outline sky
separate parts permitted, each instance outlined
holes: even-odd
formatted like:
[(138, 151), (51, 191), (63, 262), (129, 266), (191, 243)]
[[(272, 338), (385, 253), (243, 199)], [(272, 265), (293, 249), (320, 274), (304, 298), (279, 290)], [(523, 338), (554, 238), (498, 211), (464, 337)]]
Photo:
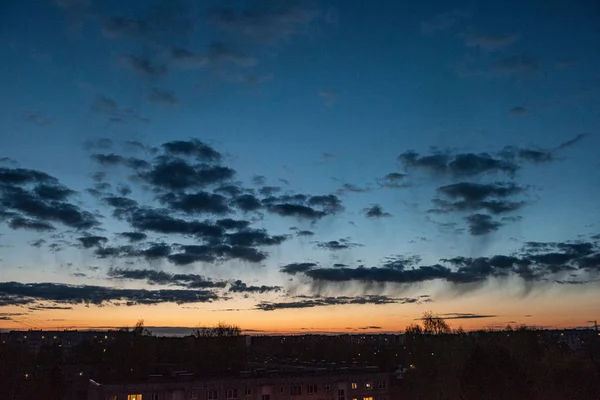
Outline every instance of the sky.
[(3, 2), (0, 23), (0, 251), (0, 329), (112, 328), (132, 325), (141, 318), (150, 327), (196, 327), (224, 322), (238, 325), (247, 332), (398, 332), (430, 310), (446, 318), (453, 328), (477, 329), (524, 324), (542, 327), (579, 327), (599, 318), (600, 223), (600, 135), (600, 5), (595, 1), (538, 0), (495, 2), (455, 1), (392, 2), (334, 1), (165, 1), (34, 0)]

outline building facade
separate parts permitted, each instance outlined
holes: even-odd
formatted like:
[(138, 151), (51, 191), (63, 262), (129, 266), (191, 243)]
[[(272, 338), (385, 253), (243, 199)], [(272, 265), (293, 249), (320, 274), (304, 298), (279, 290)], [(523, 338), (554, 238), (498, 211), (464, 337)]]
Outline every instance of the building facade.
[(190, 376), (181, 375), (169, 380), (131, 384), (103, 384), (90, 380), (88, 390), (88, 400), (391, 400), (391, 375), (386, 373), (334, 372), (304, 375), (276, 375), (261, 377), (246, 377), (215, 379), (195, 380)]

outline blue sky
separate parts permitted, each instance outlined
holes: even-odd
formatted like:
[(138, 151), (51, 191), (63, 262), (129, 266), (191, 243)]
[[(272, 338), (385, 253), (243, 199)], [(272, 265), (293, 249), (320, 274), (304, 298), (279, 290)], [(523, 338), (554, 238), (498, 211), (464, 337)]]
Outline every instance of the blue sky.
[[(154, 324), (188, 326), (197, 323), (182, 315), (171, 321), (167, 316), (190, 302), (201, 309), (240, 310), (213, 317), (251, 325), (241, 311), (260, 313), (259, 329), (299, 329), (280, 325), (281, 316), (301, 310), (309, 321), (335, 307), (344, 315), (359, 315), (366, 326), (375, 307), (380, 318), (400, 312), (404, 320), (383, 326), (391, 330), (424, 310), (479, 315), (465, 320), (499, 325), (514, 319), (517, 307), (539, 307), (545, 298), (520, 298), (513, 308), (496, 307), (489, 291), (532, 287), (540, 293), (559, 292), (571, 308), (587, 302), (598, 284), (598, 159), (600, 10), (596, 2), (552, 0), (482, 4), (471, 2), (367, 3), (334, 1), (128, 2), (82, 0), (8, 2), (2, 15), (0, 75), (1, 212), (0, 310), (8, 327), (53, 325), (47, 307), (62, 307), (66, 326), (112, 325), (156, 309)], [(224, 217), (246, 222), (235, 228), (222, 228), (216, 237), (140, 223), (140, 214), (154, 210), (172, 221), (216, 223)], [(170, 162), (203, 170), (227, 167), (230, 174), (206, 183), (197, 174), (178, 187), (159, 170)], [(582, 324), (588, 309), (580, 316), (538, 317), (537, 324)], [(259, 204), (250, 211), (237, 202), (243, 192)], [(190, 256), (190, 245), (212, 246), (208, 254)], [(89, 223), (73, 223), (59, 208), (73, 211)], [(41, 191), (43, 185), (72, 190), (59, 195)], [(144, 239), (129, 243), (123, 232), (144, 233)], [(103, 291), (96, 297), (75, 292), (73, 288)], [(198, 293), (190, 281), (212, 281)], [(218, 190), (225, 185), (237, 187), (237, 195)], [(197, 152), (208, 149), (219, 155), (211, 158)], [(322, 329), (342, 329), (342, 321)], [(244, 235), (255, 241), (233, 243)], [(164, 290), (180, 290), (164, 298)], [(94, 314), (87, 321), (82, 308)], [(132, 158), (145, 165), (131, 167)]]

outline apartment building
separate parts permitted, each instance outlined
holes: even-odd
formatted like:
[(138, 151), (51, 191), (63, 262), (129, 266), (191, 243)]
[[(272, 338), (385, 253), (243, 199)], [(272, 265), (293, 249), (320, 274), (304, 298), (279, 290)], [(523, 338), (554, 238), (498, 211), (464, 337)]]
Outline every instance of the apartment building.
[(391, 400), (391, 374), (375, 372), (347, 371), (321, 371), (303, 375), (297, 372), (292, 374), (272, 372), (269, 376), (244, 376), (232, 378), (213, 379), (196, 379), (189, 374), (182, 373), (169, 379), (151, 380), (141, 383), (133, 383), (105, 384), (90, 380), (88, 390), (88, 400)]

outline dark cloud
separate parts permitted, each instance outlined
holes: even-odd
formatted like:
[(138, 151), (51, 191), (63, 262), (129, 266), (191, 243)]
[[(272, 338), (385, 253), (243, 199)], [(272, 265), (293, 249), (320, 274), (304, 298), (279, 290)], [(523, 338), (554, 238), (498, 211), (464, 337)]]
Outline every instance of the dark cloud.
[(150, 92), (147, 99), (151, 102), (162, 106), (171, 107), (178, 105), (179, 101), (174, 91), (166, 90), (155, 88), (153, 88)]
[(145, 233), (141, 232), (124, 232), (117, 234), (120, 236), (126, 239), (130, 242), (132, 243), (139, 242), (144, 240), (148, 237)]
[(47, 232), (52, 231), (56, 229), (52, 224), (42, 221), (32, 220), (24, 218), (18, 217), (10, 220), (9, 224), (10, 228), (15, 230), (19, 229), (28, 230), (39, 232)]
[(404, 188), (409, 185), (404, 181), (407, 175), (405, 174), (395, 172), (386, 174), (383, 178), (379, 179), (378, 183), (380, 187), (394, 189)]
[(364, 327), (360, 327), (357, 329), (362, 330), (378, 330), (383, 328), (380, 326), (366, 326)]
[(250, 225), (250, 221), (240, 220), (235, 220), (230, 218), (226, 218), (224, 219), (220, 219), (216, 221), (216, 225), (222, 227), (223, 229), (230, 230), (242, 230), (247, 229)]
[(520, 149), (518, 152), (518, 156), (523, 160), (535, 163), (541, 163), (553, 161), (554, 157), (551, 152), (545, 150), (529, 149)]
[[(357, 282), (369, 285), (373, 283), (393, 283), (406, 284), (419, 283), (435, 280), (441, 280), (455, 285), (480, 283), (489, 279), (515, 276), (533, 283), (546, 284), (550, 281), (562, 284), (573, 282), (593, 283), (595, 274), (600, 273), (600, 246), (596, 243), (578, 241), (557, 243), (533, 242), (527, 243), (518, 254), (508, 256), (502, 255), (475, 258), (465, 257), (456, 257), (440, 260), (441, 264), (429, 265), (420, 265), (420, 256), (396, 256), (387, 258), (380, 267), (367, 267), (361, 266), (354, 268), (345, 266), (321, 267), (314, 265), (290, 264), (289, 271), (285, 265), (281, 271), (290, 274), (301, 274), (317, 282)], [(569, 279), (559, 278), (568, 275)]]
[(493, 214), (501, 214), (518, 210), (526, 204), (524, 201), (511, 201), (506, 198), (520, 194), (524, 192), (524, 188), (512, 183), (498, 183), (483, 184), (468, 182), (461, 182), (444, 186), (437, 188), (438, 194), (457, 201), (450, 201), (438, 198), (432, 200), (437, 208), (431, 211), (440, 213), (451, 212), (461, 212), (485, 210)]
[(143, 232), (148, 231), (166, 234), (177, 234), (202, 238), (211, 241), (215, 239), (219, 239), (223, 237), (224, 231), (222, 227), (206, 222), (194, 220), (190, 221), (170, 216), (167, 211), (147, 208), (138, 208), (130, 213), (127, 217), (132, 227)]
[(417, 266), (422, 260), (420, 256), (416, 255), (406, 256), (408, 255), (396, 255), (394, 256), (386, 257), (383, 263), (383, 267), (393, 269), (399, 270), (403, 270), (408, 267)]
[(305, 236), (303, 237), (310, 236), (314, 236), (315, 233), (313, 231), (307, 230), (300, 230), (295, 233), (299, 236)]
[(244, 194), (238, 196), (231, 200), (231, 203), (237, 208), (243, 211), (249, 212), (250, 211), (254, 211), (258, 210), (262, 208), (262, 204), (260, 200), (253, 195), (249, 194)]
[(366, 217), (371, 218), (378, 218), (389, 217), (393, 216), (389, 213), (384, 211), (380, 205), (374, 205), (370, 207), (363, 209), (363, 211)]
[(127, 185), (123, 184), (119, 184), (116, 189), (118, 193), (122, 196), (126, 196), (132, 193), (132, 188)]
[(263, 196), (272, 196), (282, 190), (282, 188), (277, 186), (264, 186), (259, 189), (259, 194), (261, 194)]
[(254, 175), (251, 180), (254, 185), (259, 186), (264, 186), (266, 183), (266, 177), (262, 175)]
[(512, 176), (519, 168), (519, 166), (510, 161), (501, 158), (487, 153), (461, 153), (453, 155), (446, 153), (437, 152), (431, 155), (422, 156), (418, 153), (411, 151), (400, 154), (398, 159), (407, 170), (421, 169), (436, 174), (447, 174), (459, 177), (471, 177), (486, 173), (505, 173)]
[(320, 219), (326, 216), (327, 212), (315, 210), (314, 208), (307, 206), (294, 204), (284, 203), (273, 205), (268, 207), (268, 210), (272, 213), (282, 216), (287, 217), (295, 217), (299, 219), (316, 220)]
[(285, 235), (278, 235), (272, 236), (268, 234), (266, 230), (260, 229), (247, 229), (232, 233), (226, 234), (226, 240), (230, 245), (235, 246), (253, 247), (254, 246), (267, 246), (278, 245), (284, 242), (289, 237)]
[(132, 269), (110, 268), (108, 272), (108, 276), (115, 279), (143, 280), (152, 285), (169, 285), (186, 287), (192, 289), (200, 289), (223, 288), (227, 285), (225, 281), (214, 281), (203, 276), (195, 274), (176, 274), (153, 270), (145, 269)]
[[(231, 184), (233, 185), (224, 185), (214, 189), (214, 192), (217, 193), (226, 195), (230, 197), (234, 197), (239, 196), (242, 194), (244, 189), (238, 186)], [(260, 203), (257, 199), (257, 201), (259, 205), (260, 208)]]
[(343, 208), (341, 200), (335, 195), (322, 195), (312, 196), (298, 193), (296, 194), (277, 196), (271, 196), (263, 199), (262, 204), (266, 206), (267, 210), (272, 213), (282, 216), (287, 216), (314, 221), (322, 218), (328, 215), (333, 215), (341, 212)]
[(259, 293), (261, 294), (269, 292), (277, 292), (283, 289), (279, 286), (267, 286), (263, 285), (259, 286), (250, 286), (240, 280), (236, 280), (230, 285), (229, 290), (230, 292), (239, 293)]
[(280, 41), (301, 33), (305, 33), (310, 26), (323, 16), (318, 10), (288, 3), (268, 2), (257, 2), (247, 9), (238, 9), (231, 7), (217, 7), (209, 11), (207, 19), (217, 27), (240, 39), (255, 40), (273, 43)]
[(557, 147), (558, 150), (570, 147), (578, 143), (588, 136), (587, 134), (578, 134), (573, 138), (562, 143), (558, 146)]
[(170, 245), (163, 243), (152, 243), (146, 248), (142, 250), (138, 251), (137, 255), (144, 258), (148, 260), (160, 259), (168, 257), (171, 253), (172, 249)]
[(108, 242), (108, 238), (101, 236), (84, 236), (86, 237), (81, 237), (77, 239), (82, 245), (85, 248), (99, 247)]
[(201, 191), (188, 194), (183, 193), (179, 194), (172, 193), (168, 193), (161, 197), (161, 202), (168, 205), (170, 209), (183, 212), (190, 215), (205, 214), (211, 214), (220, 215), (229, 213), (231, 211), (228, 205), (228, 199), (221, 195)]
[(334, 214), (343, 210), (342, 201), (336, 196), (331, 194), (329, 195), (325, 195), (311, 196), (308, 200), (308, 205), (313, 206), (322, 206), (324, 211), (330, 214)]
[(171, 254), (168, 258), (171, 262), (177, 265), (186, 265), (198, 262), (207, 262), (212, 263), (235, 259), (248, 262), (255, 263), (263, 261), (267, 258), (267, 254), (251, 247), (241, 246), (233, 246), (222, 244), (216, 245), (184, 245), (179, 247), (180, 253)]
[(130, 54), (125, 54), (118, 57), (121, 64), (140, 76), (147, 78), (157, 78), (162, 76), (167, 73), (167, 66), (156, 62), (150, 59)]
[(454, 319), (471, 319), (492, 318), (497, 317), (497, 315), (471, 314), (473, 313), (445, 313), (439, 315), (444, 318), (449, 320)]
[(294, 275), (298, 273), (303, 273), (313, 268), (317, 267), (316, 263), (303, 262), (305, 263), (293, 263), (285, 265), (281, 267), (280, 271), (287, 274)]
[(2, 163), (10, 165), (15, 165), (18, 163), (15, 160), (9, 157), (0, 157), (0, 163)]
[(214, 70), (221, 71), (229, 65), (242, 68), (254, 67), (259, 62), (256, 58), (248, 54), (236, 50), (226, 43), (218, 41), (212, 41), (207, 47), (205, 53), (197, 53), (181, 47), (176, 47), (171, 50), (171, 57), (175, 66), (182, 69), (197, 69), (206, 67), (210, 67)]
[[(73, 192), (63, 186), (54, 178), (46, 174), (37, 171), (18, 169), (13, 170), (7, 169), (0, 169), (0, 204), (9, 212), (22, 214), (41, 223), (58, 222), (69, 227), (80, 229), (88, 229), (99, 225), (98, 221), (94, 215), (69, 202), (57, 200), (67, 197)], [(31, 189), (22, 186), (35, 182), (50, 182), (50, 185), (41, 185)], [(24, 225), (17, 221), (16, 225)]]
[(423, 282), (438, 279), (449, 279), (452, 275), (451, 269), (440, 265), (435, 265), (431, 266), (422, 266), (414, 269), (402, 270), (390, 268), (366, 267), (348, 268), (350, 267), (322, 268), (314, 268), (305, 272), (306, 276), (316, 281), (345, 282), (353, 281), (364, 282), (395, 283), (412, 283)]
[(39, 240), (35, 240), (31, 242), (28, 243), (33, 247), (40, 248), (46, 243), (46, 240), (42, 239), (37, 239)]
[(40, 198), (46, 200), (54, 200), (61, 201), (65, 200), (76, 192), (62, 185), (58, 184), (49, 185), (51, 184), (38, 184), (34, 189), (34, 193)]
[(74, 308), (70, 306), (46, 305), (43, 305), (37, 304), (37, 305), (29, 307), (27, 308), (30, 310), (71, 310)]
[(123, 303), (129, 306), (143, 304), (176, 303), (181, 304), (185, 303), (206, 302), (217, 300), (218, 296), (213, 292), (206, 290), (162, 290), (124, 289), (87, 285), (73, 285), (54, 283), (36, 283), (0, 282), (0, 305), (17, 305), (30, 303), (34, 301), (49, 301), (61, 304), (86, 304), (101, 305), (109, 303)]
[(472, 235), (477, 236), (484, 235), (498, 230), (502, 225), (500, 222), (494, 221), (490, 215), (482, 214), (473, 214), (465, 218), (469, 227), (469, 231)]
[(279, 302), (275, 303), (271, 302), (260, 302), (255, 308), (264, 311), (272, 311), (280, 309), (294, 309), (341, 305), (358, 304), (374, 304), (378, 305), (389, 304), (406, 304), (417, 303), (420, 301), (415, 298), (392, 298), (387, 296), (375, 295), (370, 296), (366, 296), (348, 297), (344, 296), (336, 297), (324, 297), (316, 296), (312, 297), (302, 296), (297, 296), (302, 300), (291, 302)]
[(335, 192), (339, 195), (343, 195), (349, 193), (367, 193), (371, 191), (371, 189), (367, 187), (360, 187), (356, 185), (345, 183), (344, 185)]
[(326, 250), (335, 251), (343, 250), (363, 246), (359, 244), (351, 242), (348, 238), (341, 238), (343, 239), (329, 241), (325, 242), (314, 242), (317, 248)]
[(45, 173), (39, 171), (21, 168), (0, 168), (0, 184), (11, 185), (21, 185), (31, 183), (47, 183), (45, 182), (58, 183), (57, 179)]
[(151, 170), (145, 173), (139, 174), (142, 179), (160, 189), (177, 190), (205, 187), (214, 184), (222, 183), (234, 177), (235, 173), (233, 169), (227, 167), (210, 165), (202, 163), (196, 164), (191, 164), (181, 159), (163, 159), (152, 166)]
[(101, 165), (106, 166), (125, 166), (134, 169), (146, 169), (150, 167), (150, 163), (144, 160), (138, 158), (132, 157), (124, 157), (120, 155), (114, 154), (92, 154), (91, 157), (92, 159)]
[(165, 153), (176, 156), (180, 156), (193, 157), (200, 161), (209, 162), (216, 162), (221, 161), (222, 157), (221, 153), (202, 141), (195, 139), (191, 139), (187, 141), (173, 141), (162, 144), (162, 147)]
[(513, 115), (521, 115), (526, 114), (530, 111), (528, 109), (522, 106), (516, 106), (509, 109), (509, 113)]
[(147, 122), (147, 119), (138, 114), (133, 108), (122, 107), (114, 100), (98, 93), (94, 98), (91, 107), (92, 110), (106, 116), (110, 122), (120, 123), (129, 122)]
[(109, 196), (102, 199), (105, 203), (114, 208), (113, 214), (116, 218), (120, 219), (137, 208), (138, 204), (137, 202), (131, 199), (125, 197), (113, 196)]

